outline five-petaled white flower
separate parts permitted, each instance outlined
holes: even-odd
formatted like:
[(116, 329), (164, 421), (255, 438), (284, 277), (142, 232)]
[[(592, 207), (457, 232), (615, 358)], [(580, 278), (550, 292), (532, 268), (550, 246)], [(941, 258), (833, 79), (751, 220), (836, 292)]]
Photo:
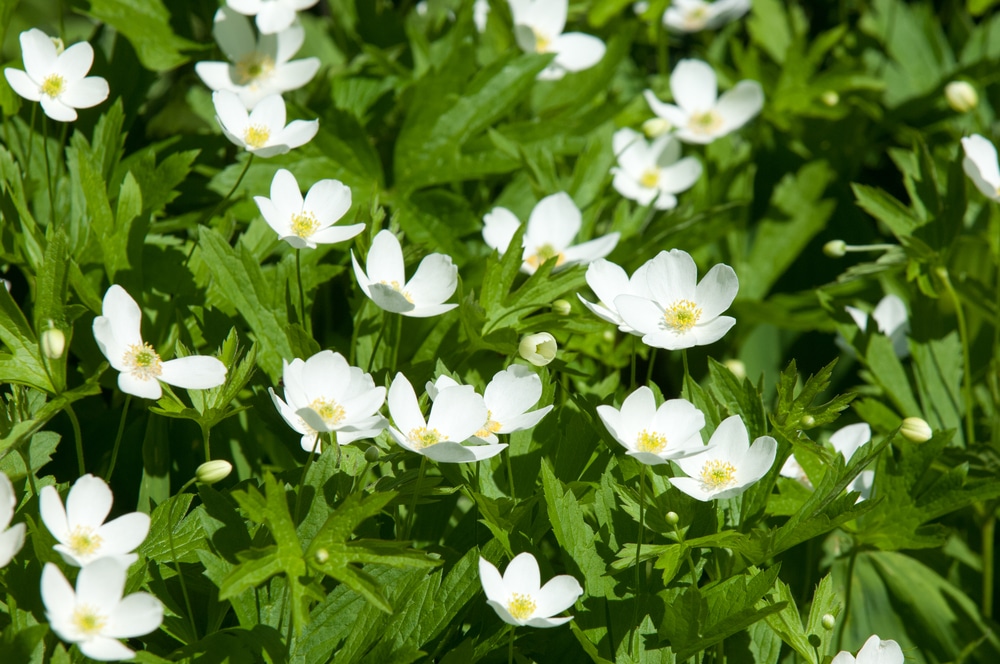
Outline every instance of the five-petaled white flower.
[(304, 361), (298, 358), (284, 364), (283, 374), (284, 394), (287, 403), (276, 395), (273, 389), (269, 389), (273, 402), (284, 419), (294, 430), (301, 434), (301, 447), (307, 451), (312, 451), (317, 443), (318, 432), (335, 432), (338, 445), (344, 445), (359, 439), (376, 437), (385, 427), (385, 419), (377, 413), (385, 401), (386, 389), (381, 386), (376, 387), (371, 376), (357, 367), (350, 366), (341, 354), (325, 349)]
[(274, 94), (264, 97), (249, 113), (237, 94), (228, 90), (217, 90), (213, 95), (216, 118), (223, 132), (231, 142), (253, 154), (265, 158), (285, 153), (310, 141), (318, 132), (318, 120), (294, 120), (286, 126), (286, 104), (280, 95)]
[(19, 34), (24, 70), (6, 68), (4, 72), (10, 86), (20, 96), (31, 101), (40, 102), (43, 110), (48, 117), (61, 122), (75, 121), (78, 116), (75, 109), (92, 107), (104, 101), (109, 96), (109, 86), (104, 78), (97, 76), (86, 76), (93, 62), (93, 49), (88, 42), (79, 42), (62, 51), (51, 38), (39, 29), (33, 28)]
[[(887, 336), (892, 343), (896, 356), (902, 358), (909, 356), (909, 346), (908, 342), (909, 324), (906, 306), (902, 299), (893, 294), (887, 294), (876, 306), (871, 315), (877, 326), (878, 332)], [(866, 332), (869, 316), (864, 311), (850, 306), (845, 306), (845, 309), (855, 322), (862, 332)]]
[[(413, 387), (402, 373), (397, 373), (388, 391), (388, 405), (394, 426), (389, 426), (389, 431), (398, 444), (407, 449), (439, 462), (462, 462), (479, 461), (499, 454), (508, 445), (504, 444), (471, 444), (467, 446), (460, 443), (473, 437), (487, 419), (488, 411), (482, 396), (475, 392), (474, 387), (467, 385), (446, 387), (438, 391), (431, 407), (429, 416), (425, 421)], [(473, 443), (480, 443), (479, 439), (474, 439)]]
[(317, 244), (329, 244), (345, 241), (359, 234), (364, 228), (364, 223), (347, 226), (334, 226), (346, 213), (351, 205), (351, 190), (339, 181), (331, 179), (320, 180), (311, 187), (303, 200), (297, 181), (292, 173), (285, 169), (279, 169), (271, 181), (270, 198), (255, 195), (254, 199), (264, 219), (280, 238), (296, 249), (315, 248)]
[(226, 4), (234, 10), (244, 15), (256, 17), (256, 24), (261, 33), (268, 34), (279, 32), (286, 29), (294, 23), (297, 17), (297, 12), (307, 9), (317, 4), (318, 0), (226, 0)]
[(900, 646), (895, 640), (882, 640), (876, 635), (872, 635), (857, 653), (857, 657), (853, 656), (847, 651), (841, 651), (832, 659), (831, 664), (903, 664), (904, 656)]
[(20, 550), (24, 544), (26, 527), (24, 523), (18, 523), (8, 528), (13, 517), (17, 501), (12, 484), (6, 474), (0, 472), (0, 568), (5, 567)]
[(163, 393), (159, 381), (185, 389), (207, 389), (224, 384), (227, 370), (223, 363), (214, 357), (204, 356), (189, 356), (163, 361), (151, 345), (143, 341), (140, 331), (141, 311), (138, 305), (124, 289), (117, 285), (112, 285), (104, 296), (101, 316), (96, 317), (93, 323), (94, 337), (101, 351), (115, 370), (119, 371), (118, 386), (123, 392), (144, 398), (159, 399)]
[(676, 194), (691, 188), (702, 174), (702, 164), (692, 156), (680, 159), (681, 145), (672, 134), (664, 134), (649, 143), (640, 133), (628, 128), (622, 128), (613, 135), (613, 147), (618, 163), (611, 171), (614, 176), (613, 185), (619, 194), (644, 206), (652, 204), (656, 209), (664, 210), (676, 208), (677, 204)]
[(377, 234), (373, 241), (366, 260), (366, 269), (362, 269), (356, 257), (351, 252), (356, 278), (363, 292), (377, 305), (384, 310), (412, 317), (428, 317), (441, 314), (455, 308), (458, 304), (443, 304), (457, 289), (457, 268), (449, 256), (435, 252), (424, 257), (412, 278), (406, 282), (404, 261), (400, 243), (393, 233), (385, 229)]
[(148, 532), (150, 524), (150, 516), (139, 512), (129, 513), (105, 523), (112, 506), (113, 495), (107, 484), (100, 478), (87, 474), (79, 478), (73, 485), (68, 494), (65, 508), (57, 490), (51, 486), (43, 487), (40, 491), (39, 506), (41, 517), (46, 526), (59, 543), (53, 547), (67, 563), (85, 568), (101, 558), (112, 557), (119, 559), (126, 567), (136, 560), (138, 556), (131, 552), (142, 543)]
[(582, 33), (563, 33), (567, 18), (568, 0), (508, 0), (513, 18), (515, 37), (522, 50), (529, 53), (554, 53), (556, 58), (536, 77), (540, 80), (557, 80), (563, 78), (566, 73), (580, 71), (592, 67), (603, 58), (606, 48), (604, 43), (596, 37)]
[(706, 449), (698, 454), (677, 459), (675, 463), (689, 476), (670, 478), (671, 483), (686, 494), (700, 501), (729, 498), (742, 494), (748, 487), (759, 480), (768, 472), (775, 460), (777, 448), (777, 441), (768, 435), (757, 438), (750, 446), (747, 430), (739, 414), (722, 421), (713, 434)]
[(542, 628), (556, 627), (571, 620), (572, 616), (552, 617), (572, 606), (583, 593), (583, 589), (574, 577), (567, 575), (556, 575), (542, 587), (540, 580), (540, 570), (536, 559), (531, 553), (525, 552), (513, 557), (502, 576), (495, 566), (480, 556), (479, 565), (480, 578), (488, 603), (505, 623), (516, 626), (525, 625)]
[(673, 0), (663, 15), (663, 23), (671, 32), (691, 33), (707, 30), (715, 29), (731, 21), (744, 15), (750, 8), (751, 4), (750, 0), (717, 0), (713, 2), (706, 2), (702, 0)]
[(649, 260), (638, 268), (630, 278), (622, 267), (605, 259), (599, 259), (589, 265), (586, 274), (587, 283), (598, 298), (598, 303), (592, 303), (578, 294), (578, 297), (584, 305), (600, 318), (617, 325), (622, 332), (642, 335), (626, 324), (617, 311), (614, 304), (615, 298), (623, 294), (629, 294), (648, 299), (652, 298), (646, 279), (646, 272), (650, 264)]
[(597, 412), (605, 426), (618, 442), (627, 449), (627, 454), (646, 464), (655, 465), (707, 451), (699, 433), (705, 424), (704, 414), (689, 402), (683, 399), (666, 400), (658, 409), (652, 390), (643, 385), (627, 397), (623, 402), (620, 410), (608, 405), (597, 405)]
[(965, 172), (979, 190), (984, 195), (994, 201), (1000, 201), (1000, 164), (998, 164), (998, 153), (992, 142), (979, 134), (960, 139), (964, 152), (963, 167)]
[(213, 90), (228, 90), (237, 94), (246, 108), (251, 109), (266, 96), (297, 89), (307, 84), (319, 69), (320, 61), (315, 56), (289, 62), (304, 42), (304, 30), (301, 25), (294, 25), (274, 34), (264, 34), (257, 38), (247, 18), (228, 7), (222, 7), (215, 13), (213, 33), (224, 54), (231, 62), (205, 61), (195, 64), (196, 72), (205, 84)]
[[(546, 197), (539, 201), (531, 212), (523, 238), (523, 262), (521, 271), (531, 275), (548, 259), (556, 259), (556, 270), (578, 263), (589, 263), (610, 253), (617, 244), (620, 234), (616, 232), (578, 245), (571, 245), (582, 225), (582, 217), (579, 209), (568, 194), (561, 192)], [(483, 236), (486, 243), (501, 254), (505, 254), (521, 222), (507, 208), (497, 207), (484, 216)]]
[(735, 323), (735, 318), (720, 315), (734, 300), (738, 290), (738, 278), (730, 266), (722, 264), (716, 265), (698, 283), (696, 265), (690, 255), (678, 248), (669, 252), (663, 251), (648, 263), (645, 281), (651, 297), (623, 294), (614, 298), (614, 306), (626, 324), (642, 336), (643, 342), (650, 346), (675, 350), (710, 344), (720, 339)]
[(123, 597), (127, 573), (127, 567), (118, 560), (105, 558), (79, 571), (75, 591), (55, 564), (47, 563), (43, 569), (41, 580), (41, 593), (46, 612), (46, 617), (53, 631), (64, 641), (76, 644), (84, 655), (97, 661), (117, 661), (131, 658), (136, 654), (117, 639), (147, 635), (162, 624), (163, 608), (161, 601), (149, 593), (134, 593)]
[(739, 82), (730, 90), (718, 98), (716, 74), (709, 64), (697, 60), (680, 60), (670, 77), (670, 86), (676, 105), (661, 102), (650, 90), (645, 90), (645, 97), (654, 113), (676, 127), (676, 136), (682, 141), (689, 143), (707, 144), (741, 127), (761, 111), (764, 99), (762, 88), (758, 82), (749, 80)]

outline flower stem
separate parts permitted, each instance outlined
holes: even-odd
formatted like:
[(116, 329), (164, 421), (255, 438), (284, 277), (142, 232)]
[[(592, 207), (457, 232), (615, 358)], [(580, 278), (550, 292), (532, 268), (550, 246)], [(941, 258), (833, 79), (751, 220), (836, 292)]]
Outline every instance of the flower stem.
[(298, 288), (299, 302), (299, 316), (304, 329), (309, 332), (312, 325), (307, 322), (307, 316), (305, 308), (305, 303), (301, 269), (301, 250), (296, 248), (295, 252), (296, 272)]
[(636, 386), (636, 366), (637, 344), (636, 337), (630, 334), (632, 347), (631, 360), (630, 387), (630, 392), (634, 390)]
[(64, 409), (70, 420), (73, 427), (78, 465), (79, 476), (86, 475), (81, 429), (78, 419), (71, 405), (68, 402)]
[(183, 494), (196, 480), (192, 477), (180, 490), (171, 503), (168, 512), (168, 524), (167, 528), (168, 542), (171, 551), (173, 566), (178, 577), (180, 584), (185, 605), (192, 631), (192, 643), (198, 641), (198, 632), (196, 623), (194, 619), (192, 607), (183, 574), (180, 571), (175, 549), (173, 535), (174, 525), (173, 514), (175, 505), (179, 496)]
[(201, 429), (203, 437), (203, 441), (205, 458), (205, 462), (208, 462), (212, 460), (210, 449), (210, 434), (211, 428), (204, 423), (199, 421), (199, 425)]
[(107, 472), (105, 476), (105, 481), (109, 483), (116, 465), (117, 458), (126, 422), (126, 418), (129, 408), (131, 400), (131, 395), (127, 394), (123, 408), (117, 433), (113, 448), (110, 464)]
[(206, 218), (202, 220), (202, 223), (211, 219), (223, 204), (230, 199), (240, 185), (253, 161), (254, 157), (254, 153), (248, 153), (248, 157), (246, 162), (236, 181), (232, 187), (222, 200), (219, 201)]
[(294, 512), (294, 521), (297, 526), (299, 517), (307, 474), (314, 460), (320, 441), (320, 434), (317, 433), (313, 447), (309, 454), (306, 464), (303, 467), (303, 471), (300, 479), (298, 491), (296, 497)]
[(421, 462), (419, 467), (417, 480), (413, 490), (413, 495), (411, 501), (410, 508), (406, 516), (403, 540), (410, 540), (410, 534), (414, 519), (419, 489), (425, 474), (427, 461), (427, 457), (421, 454)]
[(654, 347), (650, 353), (649, 363), (647, 369), (646, 378), (645, 382), (647, 386), (650, 384), (652, 377), (653, 370), (655, 365), (656, 354), (658, 349)]
[(32, 159), (34, 140), (33, 142), (34, 125), (37, 108), (37, 104), (33, 104), (30, 116), (28, 139), (28, 144), (24, 174), (26, 178), (30, 178), (30, 168)]
[(682, 349), (681, 351), (684, 376), (685, 381), (690, 380), (690, 375), (689, 366), (688, 362), (687, 349)]
[(512, 500), (516, 503), (517, 500), (515, 492), (514, 481), (514, 476), (512, 471), (511, 452), (510, 441), (508, 436), (508, 446), (506, 456), (506, 468), (508, 479), (509, 494)]
[(848, 565), (846, 583), (844, 611), (838, 632), (836, 651), (842, 650), (842, 644), (849, 616), (851, 603), (853, 580), (853, 576), (857, 555), (857, 544), (853, 542)]
[(514, 652), (515, 630), (516, 628), (511, 624), (509, 635), (508, 658), (508, 664), (513, 664), (514, 660)]
[(48, 127), (47, 116), (43, 116), (43, 149), (46, 174), (48, 197), (50, 205), (49, 224), (55, 224), (56, 213), (54, 203), (54, 198), (52, 184), (52, 179), (50, 161), (48, 147)]
[(973, 415), (974, 405), (971, 375), (972, 371), (969, 348), (971, 341), (969, 337), (962, 304), (950, 281), (949, 273), (946, 268), (939, 267), (936, 271), (954, 303), (956, 319), (958, 324), (963, 356), (964, 369), (963, 374), (964, 383), (966, 440), (965, 444), (967, 448), (973, 444), (975, 436)]
[(639, 481), (639, 506), (640, 526), (636, 545), (635, 566), (635, 590), (633, 620), (634, 636), (630, 643), (630, 648), (634, 654), (638, 649), (638, 641), (640, 637), (639, 610), (641, 591), (641, 577), (640, 564), (641, 548), (644, 537), (645, 526), (644, 517), (645, 483), (646, 465), (642, 464), (640, 468)]
[(372, 370), (376, 354), (378, 350), (385, 332), (385, 328), (388, 323), (385, 312), (382, 313), (382, 322), (371, 352), (366, 370), (366, 373), (370, 373)]
[(993, 615), (994, 557), (994, 543), (996, 519), (994, 505), (987, 505), (988, 509), (992, 510), (981, 527), (982, 547), (982, 616), (988, 620), (992, 619)]

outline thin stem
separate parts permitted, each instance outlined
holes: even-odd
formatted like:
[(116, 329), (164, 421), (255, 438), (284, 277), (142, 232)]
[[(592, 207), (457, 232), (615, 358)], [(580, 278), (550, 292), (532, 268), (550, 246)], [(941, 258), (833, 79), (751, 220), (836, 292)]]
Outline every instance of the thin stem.
[(631, 337), (632, 348), (631, 359), (630, 387), (630, 391), (634, 390), (636, 386), (636, 364), (637, 346), (636, 335), (630, 335)]
[(37, 108), (37, 104), (33, 104), (30, 116), (30, 120), (28, 138), (28, 144), (25, 168), (25, 176), (30, 179), (30, 168), (32, 159), (34, 140), (33, 142), (34, 129), (34, 125)]
[(126, 423), (126, 418), (129, 408), (131, 400), (131, 395), (126, 395), (126, 399), (124, 404), (116, 437), (114, 444), (109, 468), (105, 476), (105, 481), (109, 483), (115, 468), (121, 441)]
[[(18, 445), (17, 450), (26, 469), (27, 480), (33, 496), (38, 496), (38, 491), (36, 485), (34, 473), (31, 462), (30, 455), (30, 438), (26, 445)], [(29, 450), (25, 448), (29, 446)]]
[(309, 331), (312, 326), (307, 324), (307, 319), (305, 307), (305, 303), (301, 269), (301, 250), (296, 248), (295, 252), (296, 272), (298, 288), (299, 302), (299, 312), (300, 320), (304, 328)]
[(658, 348), (653, 347), (650, 353), (649, 363), (647, 369), (646, 378), (645, 382), (647, 386), (651, 383), (652, 375), (655, 363), (656, 356)]
[(992, 619), (993, 603), (994, 569), (994, 543), (996, 519), (994, 511), (989, 514), (981, 529), (982, 543), (982, 616), (988, 620)]
[(854, 568), (857, 556), (857, 544), (853, 542), (849, 560), (846, 580), (845, 601), (844, 610), (840, 625), (838, 632), (836, 651), (842, 650), (842, 644), (850, 611), (852, 593)]
[(377, 351), (378, 350), (385, 332), (386, 325), (388, 324), (386, 313), (383, 311), (382, 318), (382, 324), (380, 325), (379, 332), (374, 343), (366, 370), (366, 373), (371, 373)]
[(48, 147), (48, 125), (47, 116), (43, 116), (43, 149), (46, 174), (48, 196), (50, 205), (49, 224), (55, 223), (56, 213), (54, 203), (54, 198), (52, 184), (52, 179), (50, 161)]
[(254, 157), (254, 153), (248, 153), (248, 157), (244, 166), (233, 186), (225, 196), (212, 210), (206, 218), (202, 220), (203, 222), (209, 220), (219, 209), (235, 192), (241, 183), (249, 168), (253, 161)]
[(171, 551), (173, 566), (180, 582), (183, 597), (193, 636), (192, 643), (198, 641), (198, 632), (196, 623), (194, 619), (192, 607), (183, 574), (181, 573), (175, 550), (173, 534), (174, 526), (173, 514), (175, 505), (179, 496), (183, 494), (196, 480), (192, 477), (181, 489), (171, 502), (168, 512), (168, 525), (167, 529), (168, 537), (168, 543)]
[(938, 268), (937, 272), (954, 303), (957, 322), (961, 339), (964, 367), (963, 375), (965, 404), (964, 410), (966, 433), (966, 447), (973, 445), (975, 435), (973, 414), (974, 406), (971, 374), (972, 370), (969, 349), (971, 341), (969, 337), (962, 304), (950, 281), (947, 269), (943, 268)]
[(421, 484), (423, 480), (426, 469), (427, 457), (421, 454), (421, 462), (419, 467), (417, 480), (413, 490), (413, 494), (409, 510), (406, 517), (403, 540), (409, 540), (411, 530), (415, 516), (415, 512), (419, 490)]
[(314, 460), (320, 441), (320, 434), (317, 433), (314, 444), (305, 464), (303, 470), (300, 480), (294, 510), (294, 520), (297, 525), (299, 516), (306, 479), (309, 470)]
[(689, 366), (688, 362), (687, 349), (682, 349), (681, 353), (682, 357), (682, 361), (684, 374), (685, 379), (690, 379), (690, 375)]
[(208, 462), (212, 460), (210, 449), (210, 434), (211, 428), (202, 422), (199, 422), (203, 437), (203, 442), (205, 458), (205, 462)]
[(508, 486), (511, 499), (515, 502), (517, 501), (514, 484), (514, 476), (512, 471), (511, 452), (511, 448), (509, 444), (509, 436), (508, 439), (508, 445), (507, 452), (505, 456), (507, 476), (508, 476)]
[(641, 593), (641, 575), (640, 564), (641, 548), (644, 537), (645, 528), (644, 517), (645, 483), (646, 465), (642, 464), (640, 468), (639, 481), (639, 504), (640, 526), (636, 545), (635, 566), (635, 600), (633, 618), (634, 633), (630, 645), (631, 652), (637, 652), (640, 635), (639, 614), (639, 608)]
[(78, 458), (78, 470), (81, 477), (86, 474), (81, 429), (78, 419), (71, 405), (68, 402), (64, 409), (70, 419), (74, 432), (77, 460)]
[(514, 652), (515, 630), (516, 628), (511, 624), (509, 634), (508, 660), (508, 664), (513, 664), (514, 660)]

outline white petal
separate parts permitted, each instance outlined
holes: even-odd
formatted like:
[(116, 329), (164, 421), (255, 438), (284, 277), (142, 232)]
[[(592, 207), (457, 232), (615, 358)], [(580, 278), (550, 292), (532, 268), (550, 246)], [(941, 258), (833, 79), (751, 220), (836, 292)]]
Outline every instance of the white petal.
[(613, 232), (592, 240), (576, 245), (568, 247), (564, 252), (565, 261), (564, 265), (580, 263), (587, 264), (594, 260), (604, 257), (613, 251), (617, 244), (620, 236), (619, 232)]
[(127, 567), (114, 557), (101, 558), (82, 568), (76, 582), (77, 599), (79, 603), (93, 606), (103, 613), (111, 613), (121, 600), (127, 576)]
[(133, 651), (117, 640), (102, 636), (96, 636), (86, 640), (78, 642), (77, 645), (83, 654), (92, 659), (99, 661), (118, 661), (130, 659), (136, 654)]
[(760, 112), (763, 106), (764, 98), (762, 87), (758, 82), (747, 80), (740, 82), (730, 90), (723, 94), (716, 105), (716, 112), (722, 117), (724, 124), (724, 133), (728, 133), (741, 127)]
[(351, 254), (356, 279), (358, 282), (359, 286), (366, 296), (371, 297), (370, 285), (371, 283), (354, 254), (352, 249)]
[(24, 523), (19, 523), (0, 533), (0, 568), (6, 566), (11, 560), (21, 549), (25, 541), (26, 527)]
[(315, 183), (308, 191), (304, 203), (304, 209), (312, 212), (320, 222), (322, 227), (333, 224), (346, 214), (352, 203), (351, 189), (338, 180), (324, 179)]
[(446, 440), (458, 442), (464, 441), (478, 431), (487, 419), (488, 413), (483, 397), (470, 386), (448, 387), (440, 391), (432, 406), (428, 421), (428, 428), (439, 430)]
[(158, 381), (154, 379), (143, 379), (130, 372), (121, 372), (118, 377), (118, 384), (119, 388), (122, 392), (143, 398), (158, 400), (162, 395), (162, 389)]
[(882, 299), (873, 311), (872, 316), (876, 322), (880, 332), (887, 335), (891, 335), (899, 329), (904, 327), (908, 327), (908, 316), (905, 304), (902, 299), (893, 294), (889, 294)]
[(370, 297), (375, 304), (384, 310), (393, 313), (405, 313), (412, 312), (415, 308), (415, 304), (408, 299), (403, 293), (397, 290), (391, 285), (383, 283), (371, 283), (369, 287)]
[(66, 505), (67, 517), (70, 529), (80, 526), (96, 529), (102, 525), (112, 507), (113, 497), (111, 490), (103, 480), (90, 474), (85, 474), (74, 483), (67, 497)]
[(530, 408), (536, 404), (542, 393), (542, 386), (540, 378), (530, 369), (521, 365), (512, 365), (507, 369), (496, 373), (484, 390), (484, 399), (491, 414), (492, 419), (504, 423), (511, 417), (523, 414)]
[(515, 233), (520, 225), (520, 221), (510, 210), (500, 207), (496, 207), (484, 216), (483, 238), (487, 245), (497, 250), (501, 255), (506, 252)]
[(76, 599), (76, 593), (63, 574), (54, 563), (46, 563), (43, 569), (40, 587), (42, 599), (51, 623), (68, 623), (75, 607)]
[(508, 446), (504, 444), (496, 444), (465, 446), (458, 443), (449, 441), (435, 444), (417, 451), (435, 461), (446, 463), (456, 463), (477, 462), (500, 454)]
[(717, 97), (717, 82), (716, 75), (712, 67), (703, 61), (686, 59), (680, 61), (673, 70), (670, 79), (670, 87), (675, 101), (679, 107), (689, 114), (711, 110), (715, 106)]
[(479, 563), (479, 573), (482, 586), (487, 599), (497, 602), (502, 602), (506, 600), (507, 596), (507, 591), (504, 585), (502, 577), (496, 567), (480, 556)]
[(629, 327), (644, 334), (659, 332), (663, 326), (663, 309), (652, 300), (626, 294), (615, 298), (614, 305), (615, 309)]
[(224, 6), (215, 13), (213, 25), (213, 34), (221, 49), (228, 59), (234, 62), (257, 49), (257, 42), (250, 21), (232, 7)]
[(57, 58), (56, 47), (48, 35), (36, 27), (20, 33), (19, 38), (25, 70), (30, 78), (39, 84), (53, 71)]
[(1000, 166), (998, 162), (997, 150), (993, 144), (981, 135), (975, 135), (961, 139), (965, 155), (963, 162), (963, 167), (966, 173), (984, 195), (994, 200), (1000, 199)]
[(580, 33), (569, 33), (559, 36), (550, 48), (557, 53), (554, 63), (558, 66), (568, 71), (573, 72), (584, 70), (596, 65), (604, 56), (606, 49), (604, 42), (598, 38), (591, 35)]
[(306, 85), (315, 75), (321, 64), (319, 58), (314, 57), (310, 57), (291, 62), (276, 68), (275, 75), (275, 81), (280, 87), (281, 91), (289, 91), (298, 89)]
[(583, 589), (577, 579), (568, 575), (558, 575), (547, 582), (538, 592), (535, 596), (537, 617), (550, 617), (571, 607), (583, 593)]
[(103, 631), (105, 635), (115, 638), (128, 638), (147, 634), (159, 628), (163, 618), (163, 606), (159, 599), (147, 593), (135, 593), (125, 597), (110, 616), (109, 624)]
[(736, 475), (739, 483), (743, 488), (760, 480), (772, 467), (776, 458), (777, 444), (776, 440), (769, 436), (763, 436), (755, 440), (738, 466)]
[(702, 320), (707, 321), (718, 316), (729, 308), (738, 293), (739, 283), (735, 272), (730, 266), (723, 264), (717, 264), (706, 274), (696, 288), (695, 293), (695, 301), (702, 310)]
[(179, 387), (189, 389), (207, 389), (221, 385), (225, 382), (227, 370), (224, 364), (219, 360), (213, 357), (199, 355), (174, 359), (163, 363), (160, 378), (163, 382)]
[(243, 145), (242, 136), (248, 123), (248, 113), (238, 95), (228, 90), (217, 90), (212, 97), (216, 114), (222, 128), (235, 137), (239, 145)]
[(720, 316), (707, 323), (695, 326), (690, 332), (696, 340), (695, 345), (708, 345), (714, 343), (722, 338), (735, 324), (735, 319), (728, 316)]
[(421, 305), (430, 305), (441, 304), (453, 294), (457, 287), (457, 268), (453, 263), (451, 257), (443, 254), (435, 253), (427, 256), (422, 260), (415, 274), (405, 286), (404, 290), (410, 293), (415, 303)]
[(311, 141), (318, 131), (318, 120), (295, 120), (288, 124), (274, 139), (291, 148), (295, 148)]
[(568, 2), (564, 0), (545, 0), (541, 1), (537, 0), (531, 4), (520, 7), (515, 22), (525, 24), (551, 39), (561, 34), (565, 26), (568, 8)]
[(389, 389), (387, 397), (389, 411), (394, 423), (401, 431), (406, 432), (426, 426), (426, 422), (420, 410), (416, 395), (411, 384), (402, 373), (397, 373)]
[(373, 240), (367, 259), (367, 275), (371, 282), (381, 282), (390, 284), (394, 282), (401, 286), (405, 283), (404, 261), (400, 242), (390, 230), (384, 229), (377, 234)]
[(456, 308), (458, 304), (442, 304), (440, 305), (426, 305), (413, 308), (412, 310), (400, 312), (403, 316), (418, 318), (423, 318), (437, 316)]
[(531, 553), (523, 552), (514, 557), (508, 565), (503, 574), (503, 581), (505, 588), (508, 592), (534, 596), (540, 591), (540, 570), (536, 559)]
[(232, 79), (230, 75), (230, 66), (227, 62), (211, 61), (203, 61), (195, 64), (195, 71), (208, 88), (214, 90), (226, 90), (235, 91), (238, 87)]
[(90, 108), (106, 100), (109, 94), (109, 88), (108, 83), (103, 77), (92, 76), (68, 85), (67, 89), (60, 97), (61, 102), (75, 108)]
[(332, 226), (315, 232), (310, 238), (311, 241), (318, 244), (332, 244), (346, 241), (360, 234), (365, 228), (365, 223), (346, 226)]
[(688, 253), (678, 249), (674, 249), (668, 252), (663, 251), (651, 260), (647, 269), (646, 283), (655, 300), (664, 307), (668, 307), (678, 300), (689, 300), (700, 304), (697, 298), (697, 267), (693, 259)]
[(148, 515), (138, 512), (133, 512), (121, 516), (105, 524), (98, 529), (98, 533), (103, 541), (101, 551), (102, 555), (120, 555), (132, 552), (144, 541), (148, 533), (150, 525), (150, 519)]
[(582, 222), (581, 213), (571, 197), (566, 192), (560, 192), (544, 198), (536, 205), (530, 216), (525, 237), (525, 247), (533, 253), (538, 248), (544, 245), (549, 245), (557, 251), (562, 251), (570, 246), (580, 229)]
[(51, 486), (47, 486), (40, 489), (39, 500), (39, 509), (42, 520), (52, 535), (60, 542), (68, 541), (70, 532), (66, 512), (57, 490)]
[(675, 487), (694, 499), (704, 502), (712, 500), (716, 492), (707, 491), (702, 487), (702, 483), (698, 480), (688, 477), (674, 477), (669, 479), (670, 483)]
[(79, 42), (68, 47), (57, 56), (52, 72), (61, 75), (66, 83), (74, 83), (83, 79), (89, 71), (92, 65), (94, 54), (92, 46), (87, 42)]
[(689, 117), (689, 113), (678, 106), (662, 102), (655, 96), (651, 90), (645, 90), (644, 96), (652, 111), (659, 117), (668, 121), (672, 126), (679, 127), (683, 127), (687, 125)]
[(5, 68), (4, 72), (7, 80), (13, 90), (20, 96), (30, 101), (39, 102), (42, 96), (39, 85), (30, 78), (27, 73), (21, 70), (12, 68)]
[(295, 21), (296, 15), (295, 10), (280, 2), (271, 2), (269, 3), (264, 3), (262, 8), (256, 17), (256, 24), (261, 33), (266, 34), (276, 33), (286, 29)]
[(660, 191), (672, 194), (685, 191), (693, 186), (701, 176), (703, 171), (701, 163), (695, 157), (688, 157), (661, 169), (658, 187)]
[(854, 453), (863, 445), (871, 440), (871, 431), (870, 426), (866, 423), (862, 422), (843, 427), (833, 434), (830, 438), (830, 442), (833, 446), (835, 450), (841, 453), (845, 461), (850, 461)]
[(42, 95), (40, 101), (41, 106), (46, 115), (52, 119), (61, 122), (71, 122), (77, 119), (78, 115), (74, 109), (58, 99), (54, 99), (46, 95)]

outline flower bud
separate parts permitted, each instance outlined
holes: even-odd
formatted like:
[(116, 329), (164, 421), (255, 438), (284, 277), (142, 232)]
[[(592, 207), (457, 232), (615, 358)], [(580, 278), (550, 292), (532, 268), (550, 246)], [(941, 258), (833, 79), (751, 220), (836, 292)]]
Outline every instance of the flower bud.
[(364, 454), (365, 461), (368, 463), (373, 463), (377, 462), (380, 456), (380, 449), (376, 446), (372, 445), (367, 448)]
[(41, 350), (48, 359), (55, 360), (61, 358), (64, 352), (66, 343), (65, 334), (50, 321), (50, 327), (41, 332), (40, 341)]
[(975, 109), (979, 101), (978, 95), (974, 87), (968, 82), (959, 80), (948, 83), (945, 88), (945, 96), (950, 107), (955, 111), (959, 113), (966, 113)]
[(658, 137), (668, 132), (672, 129), (672, 125), (668, 120), (657, 117), (648, 120), (643, 123), (642, 128), (644, 133), (648, 138), (653, 139)]
[(676, 525), (679, 521), (679, 516), (675, 511), (670, 511), (665, 514), (665, 519), (668, 524), (672, 526)]
[(915, 443), (920, 443), (925, 442), (931, 439), (933, 435), (932, 430), (927, 422), (921, 418), (913, 417), (907, 417), (902, 422), (900, 433), (908, 440)]
[(815, 425), (815, 419), (813, 416), (806, 414), (801, 417), (799, 421), (801, 426), (805, 428), (811, 427)]
[(821, 101), (826, 105), (830, 107), (834, 107), (839, 103), (840, 99), (839, 95), (836, 91), (832, 90), (827, 90), (821, 94)]
[(324, 564), (329, 558), (329, 554), (328, 550), (324, 548), (319, 548), (314, 554), (314, 560), (319, 564)]
[(209, 485), (217, 483), (227, 477), (232, 472), (232, 464), (225, 460), (213, 460), (201, 464), (196, 470), (195, 478), (198, 483)]
[(558, 299), (553, 301), (551, 305), (553, 312), (562, 316), (566, 316), (570, 314), (572, 310), (571, 303), (564, 299)]
[(821, 623), (823, 628), (828, 631), (832, 631), (834, 628), (836, 623), (836, 619), (834, 615), (827, 613), (822, 616)]
[(737, 359), (727, 359), (723, 363), (737, 379), (742, 380), (746, 377), (746, 367), (744, 363)]
[(834, 258), (842, 258), (846, 253), (846, 243), (842, 240), (831, 240), (824, 245), (823, 252), (827, 257)]
[(610, 343), (614, 342), (615, 338), (615, 333), (613, 329), (605, 329), (602, 333), (602, 339), (606, 342)]
[(557, 350), (557, 344), (555, 339), (551, 334), (544, 332), (524, 336), (519, 345), (519, 353), (521, 357), (536, 366), (544, 366), (548, 364), (555, 358)]

